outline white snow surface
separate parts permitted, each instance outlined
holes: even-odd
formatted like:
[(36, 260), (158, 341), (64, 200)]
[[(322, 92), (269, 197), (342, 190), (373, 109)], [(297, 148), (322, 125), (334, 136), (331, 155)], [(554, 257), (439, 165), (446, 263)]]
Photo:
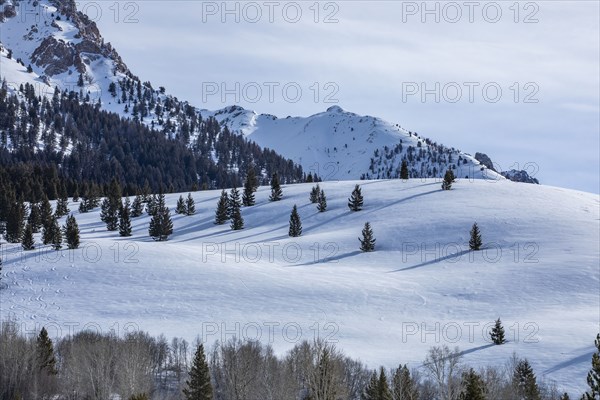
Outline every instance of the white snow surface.
[[(198, 212), (193, 216), (174, 215), (174, 233), (168, 242), (157, 243), (148, 237), (148, 215), (133, 220), (133, 238), (121, 238), (105, 229), (97, 209), (84, 215), (74, 212), (83, 235), (80, 250), (54, 252), (39, 244), (34, 252), (23, 252), (15, 245), (2, 244), (3, 271), (0, 309), (2, 318), (16, 317), (25, 332), (35, 332), (44, 324), (54, 337), (88, 329), (122, 333), (136, 329), (194, 340), (199, 334), (206, 343), (237, 337), (272, 343), (276, 351), (282, 353), (301, 340), (310, 340), (317, 334), (336, 343), (347, 354), (373, 366), (393, 367), (403, 362), (419, 369), (430, 347), (444, 344), (461, 348), (465, 362), (475, 366), (503, 365), (513, 352), (530, 360), (539, 378), (556, 382), (560, 389), (575, 395), (584, 390), (599, 325), (599, 239), (600, 196), (558, 188), (501, 181), (459, 179), (449, 191), (442, 191), (438, 180), (391, 180), (322, 182), (328, 201), (328, 210), (320, 214), (308, 200), (311, 184), (283, 186), (284, 198), (279, 202), (268, 202), (269, 187), (258, 188), (256, 206), (242, 209), (246, 229), (232, 232), (228, 225), (216, 226), (213, 222), (219, 191), (193, 192)], [(501, 346), (490, 345), (486, 335), (488, 324), (501, 317), (510, 342)], [(358, 238), (366, 221), (371, 222), (377, 240), (375, 253), (360, 253)], [(288, 238), (289, 213), (296, 203), (304, 225), (301, 238)], [(354, 185), (360, 184), (366, 201), (363, 211), (350, 212), (346, 204)], [(469, 230), (476, 220), (482, 232), (485, 250), (468, 253)], [(167, 195), (167, 204), (173, 211), (179, 194)]]

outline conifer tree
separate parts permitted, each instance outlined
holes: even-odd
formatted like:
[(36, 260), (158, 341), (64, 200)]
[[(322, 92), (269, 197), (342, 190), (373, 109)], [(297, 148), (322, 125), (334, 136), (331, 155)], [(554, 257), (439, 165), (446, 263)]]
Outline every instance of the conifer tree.
[[(559, 397), (559, 400), (570, 400), (570, 398), (568, 394), (568, 393), (565, 392), (564, 394)], [(581, 400), (588, 400), (585, 397)]]
[(408, 180), (409, 178), (408, 164), (407, 164), (406, 160), (403, 160), (401, 164), (400, 178), (404, 180)]
[(173, 226), (169, 209), (165, 203), (165, 195), (161, 193), (158, 196), (154, 212), (149, 227), (149, 235), (156, 241), (166, 241), (173, 232)]
[(500, 318), (498, 318), (495, 322), (495, 324), (490, 333), (490, 335), (491, 339), (494, 344), (499, 345), (506, 343), (505, 336), (505, 332), (503, 326), (502, 326)]
[(59, 251), (62, 247), (62, 243), (63, 237), (62, 232), (58, 223), (58, 221), (55, 217), (53, 220), (51, 232), (51, 237), (52, 235), (51, 242), (52, 247), (55, 251)]
[(150, 195), (149, 194), (148, 199), (146, 206), (146, 210), (148, 214), (148, 215), (153, 216), (155, 215), (157, 203), (157, 196), (155, 195)]
[(60, 197), (57, 201), (56, 206), (55, 215), (59, 218), (68, 214), (70, 211), (68, 207), (68, 198), (66, 194), (65, 195)]
[[(53, 240), (55, 234), (54, 231), (56, 224), (58, 224), (56, 216), (53, 216), (51, 222), (47, 223), (43, 226), (42, 235), (42, 243), (45, 245), (51, 244)], [(59, 229), (60, 231), (60, 226)]]
[(309, 172), (309, 173), (305, 180), (306, 183), (310, 183), (314, 182), (314, 180), (311, 172)]
[(52, 208), (47, 196), (44, 194), (42, 198), (42, 200), (39, 205), (39, 209), (40, 221), (43, 227), (47, 224), (51, 223), (53, 217), (53, 213)]
[(119, 227), (119, 211), (122, 205), (121, 199), (122, 193), (120, 186), (117, 180), (113, 179), (109, 185), (108, 196), (104, 200), (102, 204), (101, 217), (102, 221), (105, 222), (108, 231), (116, 231)]
[(376, 240), (373, 236), (373, 231), (371, 227), (369, 222), (366, 222), (362, 231), (362, 238), (359, 238), (360, 244), (360, 250), (364, 252), (371, 252), (375, 250), (375, 244)]
[(31, 226), (33, 233), (37, 233), (39, 232), (42, 225), (40, 210), (38, 204), (34, 203), (30, 203), (30, 211), (27, 223)]
[(186, 382), (186, 387), (183, 391), (186, 400), (213, 400), (213, 392), (210, 373), (204, 352), (203, 344), (199, 344), (196, 350), (194, 358), (189, 375), (189, 378)]
[(121, 237), (130, 237), (132, 234), (132, 229), (130, 215), (130, 203), (129, 198), (126, 198), (125, 203), (121, 207), (119, 213), (119, 233)]
[(23, 235), (21, 244), (23, 249), (23, 250), (28, 251), (34, 250), (35, 248), (35, 243), (33, 235), (33, 231), (32, 226), (28, 223), (25, 228)]
[(355, 185), (355, 187), (352, 193), (350, 198), (348, 200), (348, 206), (351, 211), (359, 211), (362, 209), (363, 205), (363, 197), (361, 191), (361, 189), (359, 185)]
[[(242, 196), (242, 200), (243, 206), (248, 207), (255, 205), (255, 196), (254, 194), (255, 188), (250, 174), (247, 174), (244, 184), (244, 188)], [(254, 171), (253, 168), (250, 170)]]
[(66, 219), (66, 224), (64, 228), (64, 234), (68, 249), (78, 249), (80, 242), (80, 233), (78, 225), (75, 218), (72, 214)]
[(218, 202), (217, 207), (215, 214), (215, 224), (219, 225), (223, 225), (229, 218), (229, 199), (226, 191), (222, 189), (221, 195)]
[(186, 208), (183, 196), (181, 194), (177, 202), (175, 212), (177, 214), (185, 214), (186, 212)]
[(25, 209), (25, 205), (21, 202), (17, 201), (12, 203), (10, 207), (9, 211), (6, 217), (5, 234), (5, 240), (10, 243), (20, 243), (22, 239), (24, 231)]
[(144, 210), (142, 209), (144, 208), (141, 196), (140, 195), (136, 195), (132, 204), (131, 209), (131, 216), (132, 218), (136, 218), (142, 215)]
[(371, 379), (365, 390), (365, 392), (362, 397), (363, 400), (393, 400), (392, 394), (388, 383), (384, 368), (382, 366), (380, 369), (379, 375), (378, 377), (377, 372), (373, 372)]
[(52, 341), (49, 337), (47, 331), (43, 326), (36, 340), (36, 358), (37, 364), (39, 371), (43, 372), (49, 375), (55, 375), (58, 373), (56, 367), (56, 360)]
[(259, 184), (256, 174), (254, 165), (252, 163), (248, 168), (245, 181), (248, 182), (249, 186), (251, 186), (253, 190), (253, 192), (256, 192), (258, 188)]
[(600, 399), (600, 332), (595, 339), (595, 344), (596, 350), (592, 356), (592, 367), (587, 376), (587, 382), (590, 390), (584, 394), (583, 400), (596, 400)]
[(228, 213), (230, 218), (231, 218), (234, 208), (240, 208), (242, 204), (241, 198), (239, 190), (235, 187), (233, 187), (230, 192), (228, 199)]
[(513, 385), (514, 385), (520, 400), (541, 400), (541, 396), (536, 377), (528, 361), (526, 360), (520, 360), (515, 367), (513, 374)]
[(230, 211), (231, 224), (230, 225), (232, 230), (239, 230), (243, 229), (244, 225), (244, 221), (242, 216), (241, 213), (241, 205), (237, 202), (233, 202), (232, 207)]
[(442, 184), (442, 189), (445, 190), (450, 190), (452, 186), (452, 184), (455, 180), (454, 172), (450, 169), (448, 169), (445, 174), (444, 177)]
[(419, 396), (418, 395), (418, 390), (416, 382), (411, 378), (410, 372), (407, 365), (400, 365), (395, 371), (392, 378), (392, 392), (394, 400), (417, 400)]
[(191, 216), (195, 214), (196, 212), (195, 201), (192, 196), (189, 192), (186, 201), (186, 212), (185, 212), (187, 216)]
[(269, 201), (280, 201), (282, 198), (282, 190), (280, 185), (279, 178), (277, 173), (272, 174), (271, 185), (271, 193), (269, 199)]
[(482, 245), (482, 239), (480, 231), (478, 227), (477, 223), (474, 223), (471, 229), (470, 234), (469, 246), (470, 250), (476, 251), (480, 250), (480, 249)]
[(318, 198), (321, 190), (319, 184), (316, 184), (318, 185), (312, 187), (309, 199), (311, 203), (315, 204), (318, 202)]
[(302, 235), (302, 227), (300, 217), (296, 205), (294, 205), (290, 216), (289, 227), (289, 231), (288, 233), (290, 237), (298, 237)]
[(486, 400), (486, 393), (485, 384), (482, 378), (471, 368), (469, 371), (463, 373), (462, 378), (462, 382), (463, 390), (458, 398), (461, 400)]
[(319, 212), (325, 212), (327, 208), (327, 203), (325, 194), (323, 190), (321, 190), (318, 197), (317, 208)]

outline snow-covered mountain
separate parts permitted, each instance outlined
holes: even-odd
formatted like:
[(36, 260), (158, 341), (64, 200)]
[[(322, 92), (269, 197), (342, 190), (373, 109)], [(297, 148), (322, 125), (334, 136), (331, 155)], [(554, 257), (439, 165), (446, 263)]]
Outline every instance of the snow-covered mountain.
[(306, 173), (311, 172), (326, 180), (395, 178), (399, 176), (402, 160), (407, 161), (410, 177), (441, 177), (448, 168), (453, 168), (457, 178), (480, 178), (502, 180), (503, 176), (485, 167), (471, 156), (451, 147), (444, 146), (401, 127), (374, 117), (357, 115), (334, 106), (324, 112), (308, 117), (277, 118), (267, 114), (260, 114), (234, 106), (215, 111), (199, 110), (192, 105), (168, 94), (161, 88), (156, 89), (148, 82), (143, 82), (129, 71), (121, 58), (109, 43), (105, 43), (94, 22), (75, 9), (74, 0), (7, 0), (0, 16), (0, 40), (3, 48), (0, 60), (0, 76), (7, 81), (9, 90), (16, 93), (22, 83), (32, 83), (39, 94), (51, 96), (56, 87), (81, 93), (81, 98), (125, 117), (137, 119), (149, 126), (163, 131), (171, 137), (185, 135), (191, 145), (199, 133), (194, 131), (191, 116), (214, 117), (231, 131), (240, 133), (263, 148), (269, 148), (301, 165)]
[[(0, 310), (3, 316), (15, 315), (29, 332), (42, 323), (52, 327), (53, 335), (86, 328), (123, 332), (132, 328), (193, 340), (199, 334), (208, 344), (234, 336), (259, 339), (282, 353), (300, 340), (311, 340), (315, 334), (336, 342), (346, 353), (367, 363), (372, 368), (382, 365), (395, 368), (401, 362), (420, 368), (429, 347), (444, 344), (461, 348), (466, 364), (503, 366), (513, 352), (530, 360), (539, 379), (554, 381), (574, 398), (584, 390), (598, 325), (599, 245), (599, 196), (560, 188), (501, 181), (458, 181), (450, 191), (442, 191), (438, 179), (322, 182), (328, 202), (327, 212), (320, 213), (309, 201), (310, 184), (285, 185), (281, 202), (268, 202), (269, 186), (258, 188), (256, 206), (241, 209), (246, 226), (239, 232), (213, 222), (220, 191), (193, 192), (197, 213), (193, 216), (174, 215), (174, 233), (168, 242), (155, 243), (148, 235), (149, 215), (133, 219), (133, 237), (121, 239), (116, 232), (107, 232), (97, 209), (87, 214), (74, 213), (81, 229), (81, 249), (56, 253), (38, 242), (38, 250), (24, 253), (19, 245), (3, 245), (3, 288)], [(490, 345), (486, 332), (497, 317), (503, 320), (509, 342), (501, 346)], [(360, 253), (358, 238), (366, 221), (372, 224), (376, 241), (375, 253)], [(288, 238), (288, 220), (293, 205), (297, 204), (304, 232), (300, 238)], [(349, 212), (346, 202), (356, 183), (361, 184), (365, 201), (363, 211)], [(468, 253), (469, 230), (476, 220), (481, 230), (485, 249), (479, 252)], [(173, 210), (180, 194), (167, 195), (167, 205)], [(76, 211), (78, 204), (70, 202), (69, 208)]]

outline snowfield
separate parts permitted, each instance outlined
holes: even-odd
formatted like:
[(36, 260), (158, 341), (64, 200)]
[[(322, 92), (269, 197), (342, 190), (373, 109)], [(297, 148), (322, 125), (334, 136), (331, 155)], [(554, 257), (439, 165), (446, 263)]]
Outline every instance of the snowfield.
[[(121, 239), (116, 232), (107, 232), (99, 216), (99, 208), (85, 215), (74, 212), (82, 233), (81, 249), (56, 253), (42, 248), (25, 254), (18, 246), (2, 243), (1, 318), (17, 317), (24, 331), (33, 332), (45, 325), (53, 337), (89, 329), (122, 333), (136, 329), (194, 340), (199, 334), (206, 343), (237, 337), (271, 342), (279, 353), (289, 349), (298, 341), (317, 336), (336, 341), (341, 349), (371, 366), (393, 367), (402, 362), (419, 368), (429, 347), (444, 344), (461, 348), (465, 362), (476, 366), (503, 365), (513, 352), (530, 360), (539, 378), (555, 381), (561, 389), (576, 394), (585, 389), (595, 335), (599, 329), (599, 246), (600, 196), (566, 189), (501, 181), (458, 180), (451, 191), (442, 191), (438, 180), (323, 182), (329, 209), (322, 214), (308, 201), (311, 184), (283, 186), (284, 200), (270, 204), (268, 187), (259, 187), (256, 206), (242, 209), (246, 229), (237, 232), (212, 224), (219, 191), (194, 192), (197, 213), (192, 217), (173, 215), (174, 233), (168, 242), (154, 243), (148, 236), (148, 215), (133, 220), (134, 237)], [(510, 343), (500, 346), (490, 345), (486, 332), (497, 317), (501, 317)], [(366, 221), (371, 222), (377, 242), (374, 253), (360, 253), (358, 238)], [(296, 203), (303, 222), (303, 237), (291, 239), (287, 236), (289, 213)], [(361, 185), (366, 205), (362, 211), (351, 213), (345, 204), (356, 182)], [(477, 253), (468, 252), (469, 231), (475, 220), (481, 228), (485, 249)], [(167, 195), (172, 214), (179, 194)]]

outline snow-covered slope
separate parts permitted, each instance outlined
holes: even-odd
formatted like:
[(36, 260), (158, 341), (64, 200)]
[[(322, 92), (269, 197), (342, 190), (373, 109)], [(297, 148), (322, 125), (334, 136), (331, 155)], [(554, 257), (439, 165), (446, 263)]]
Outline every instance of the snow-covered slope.
[[(313, 338), (315, 334), (338, 342), (343, 351), (374, 366), (382, 364), (392, 368), (402, 361), (418, 368), (430, 346), (445, 344), (462, 348), (465, 361), (474, 365), (502, 365), (513, 351), (531, 361), (539, 378), (556, 381), (561, 389), (576, 394), (583, 389), (598, 326), (599, 252), (599, 196), (570, 190), (502, 181), (458, 180), (451, 191), (441, 191), (439, 180), (322, 182), (330, 207), (322, 214), (308, 200), (310, 184), (284, 186), (284, 200), (275, 203), (267, 202), (269, 189), (261, 186), (257, 194), (257, 206), (242, 209), (246, 229), (237, 232), (212, 224), (219, 191), (194, 192), (198, 213), (193, 217), (174, 216), (174, 234), (169, 242), (155, 243), (148, 236), (148, 215), (134, 220), (134, 236), (125, 240), (104, 229), (97, 210), (88, 214), (76, 214), (82, 233), (82, 248), (78, 250), (20, 252), (20, 248), (3, 245), (3, 280), (1, 317), (16, 316), (28, 331), (45, 324), (52, 335), (90, 329), (119, 332), (140, 329), (193, 340), (199, 333), (209, 343), (235, 336), (272, 342), (278, 351), (286, 350), (299, 340)], [(510, 343), (492, 347), (485, 338), (486, 324), (501, 317)], [(371, 222), (377, 240), (375, 253), (359, 253), (357, 239), (366, 221)], [(467, 253), (468, 232), (475, 221), (480, 225), (485, 245), (482, 252)], [(366, 208), (352, 214), (345, 203), (356, 182), (362, 185)], [(302, 238), (288, 238), (289, 212), (297, 203), (304, 229)], [(178, 195), (167, 195), (168, 204), (173, 211)]]

